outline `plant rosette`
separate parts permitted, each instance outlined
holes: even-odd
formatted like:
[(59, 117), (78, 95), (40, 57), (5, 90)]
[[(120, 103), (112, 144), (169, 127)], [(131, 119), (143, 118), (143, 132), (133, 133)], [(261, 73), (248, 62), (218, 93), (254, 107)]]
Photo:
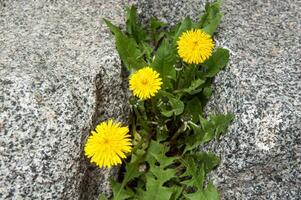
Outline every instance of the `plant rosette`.
[[(131, 110), (128, 127), (111, 119), (98, 125), (92, 132), (86, 143), (84, 151), (90, 161), (100, 167), (110, 167), (122, 164), (119, 180), (111, 180), (113, 195), (110, 199), (116, 200), (177, 200), (181, 199), (198, 200), (214, 200), (219, 199), (219, 194), (217, 189), (211, 182), (206, 180), (207, 174), (219, 164), (219, 158), (211, 152), (200, 152), (200, 146), (220, 137), (227, 129), (233, 118), (232, 114), (205, 115), (204, 109), (213, 92), (212, 81), (216, 74), (226, 66), (229, 60), (229, 50), (215, 46), (213, 36), (222, 18), (220, 8), (222, 1), (218, 0), (214, 2), (206, 4), (204, 14), (195, 22), (187, 18), (172, 27), (152, 17), (148, 25), (142, 26), (137, 19), (136, 7), (127, 8), (126, 28), (124, 32), (106, 19), (105, 22), (115, 37), (117, 50), (123, 66), (129, 73), (129, 89), (132, 93), (129, 102)], [(108, 198), (101, 194), (100, 199), (104, 200)]]

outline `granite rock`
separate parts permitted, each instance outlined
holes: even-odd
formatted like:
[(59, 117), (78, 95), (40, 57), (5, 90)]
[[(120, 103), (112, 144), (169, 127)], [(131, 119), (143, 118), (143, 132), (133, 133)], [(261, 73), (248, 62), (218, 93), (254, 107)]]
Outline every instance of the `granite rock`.
[[(297, 1), (261, 1), (225, 0), (222, 9), (225, 15), (215, 38), (217, 45), (231, 50), (231, 61), (227, 68), (215, 78), (215, 93), (207, 108), (207, 112), (224, 113), (230, 112), (235, 114), (235, 119), (227, 134), (218, 141), (211, 143), (204, 149), (216, 152), (221, 158), (221, 165), (211, 174), (211, 178), (217, 185), (221, 191), (222, 199), (236, 200), (271, 199), (300, 199), (301, 195), (301, 76), (300, 57), (301, 53), (300, 34), (300, 6)], [(154, 15), (166, 22), (173, 24), (185, 16), (197, 17), (204, 5), (204, 1), (164, 1), (155, 0), (149, 1), (145, 0), (139, 2), (141, 14), (144, 18)]]
[[(124, 122), (127, 108), (120, 63), (118, 55), (115, 49), (114, 41), (101, 19), (106, 17), (118, 24), (124, 23), (124, 5), (126, 1), (111, 1), (0, 1), (0, 137), (0, 199), (78, 199), (85, 196), (86, 180), (94, 169), (93, 166), (87, 165), (82, 155), (83, 143), (91, 129), (100, 121), (113, 117)], [(98, 186), (104, 191), (109, 191), (107, 181), (108, 173), (98, 169)]]
[[(100, 192), (110, 194), (108, 180), (109, 172), (101, 170), (87, 163), (82, 154), (83, 143), (91, 129), (100, 121), (113, 117), (125, 123), (128, 110), (126, 104), (127, 94), (119, 59), (114, 46), (113, 38), (100, 19), (105, 17), (120, 25), (124, 24), (124, 5), (133, 4), (138, 6), (139, 15), (146, 21), (153, 15), (166, 22), (173, 24), (187, 15), (196, 18), (203, 9), (205, 0), (146, 0), (134, 1), (118, 0), (102, 1), (93, 1), (0, 1), (0, 112), (0, 199), (95, 199)], [(221, 164), (211, 177), (218, 186), (224, 199), (297, 199), (301, 196), (300, 157), (301, 92), (300, 58), (300, 10), (296, 1), (261, 1), (225, 0), (223, 10), (225, 14), (218, 34), (215, 39), (218, 46), (229, 48), (231, 52), (231, 61), (224, 72), (221, 72), (215, 80), (215, 94), (208, 106), (208, 112), (233, 112), (236, 117), (227, 135), (206, 147), (221, 156)]]
[(218, 34), (216, 38), (219, 45), (229, 48), (231, 52), (231, 61), (225, 72), (220, 73), (215, 80), (215, 94), (207, 109), (212, 112), (233, 112), (236, 117), (228, 133), (218, 141), (211, 145), (211, 149), (220, 155), (222, 159), (221, 164), (216, 171), (212, 174), (212, 178), (219, 187), (221, 191), (223, 199), (242, 199), (246, 200), (261, 199), (285, 199), (296, 200), (301, 198), (301, 76), (300, 59), (301, 52), (300, 37), (300, 4), (298, 7), (297, 1), (252, 1), (230, 0), (224, 3), (223, 10), (225, 15)]

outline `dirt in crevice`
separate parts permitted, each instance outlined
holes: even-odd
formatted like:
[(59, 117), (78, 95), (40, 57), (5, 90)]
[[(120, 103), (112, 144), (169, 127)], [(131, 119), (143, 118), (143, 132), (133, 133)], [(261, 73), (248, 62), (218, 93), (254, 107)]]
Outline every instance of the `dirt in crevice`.
[[(89, 162), (82, 151), (81, 159), (80, 164), (80, 172), (84, 172), (81, 179), (79, 195), (80, 196), (79, 200), (94, 200), (98, 199), (100, 193), (104, 193), (107, 197), (112, 195), (110, 185), (108, 179), (113, 176), (117, 177), (118, 168), (105, 169), (101, 169), (94, 165)], [(107, 77), (105, 71), (101, 71), (95, 78), (94, 82), (96, 89), (95, 95), (96, 101), (95, 111), (93, 115), (92, 120), (91, 127), (83, 133), (82, 142), (82, 150), (84, 147), (84, 145), (90, 133), (95, 127), (98, 123), (108, 117), (116, 117), (120, 118), (120, 116), (110, 116), (111, 114), (106, 113), (105, 108), (110, 102), (105, 101), (116, 101), (111, 99), (103, 98), (103, 95), (107, 94), (112, 88), (108, 89), (106, 84), (103, 83), (103, 78)], [(119, 104), (123, 104), (128, 101), (128, 87), (127, 83), (128, 75), (126, 71), (122, 68), (120, 78), (122, 80), (118, 88), (122, 88), (118, 92), (120, 97), (117, 101), (124, 101)], [(129, 108), (124, 108), (121, 118), (123, 118), (123, 121), (126, 122), (128, 114)], [(121, 114), (117, 112), (116, 115)], [(111, 109), (114, 110), (113, 106)]]

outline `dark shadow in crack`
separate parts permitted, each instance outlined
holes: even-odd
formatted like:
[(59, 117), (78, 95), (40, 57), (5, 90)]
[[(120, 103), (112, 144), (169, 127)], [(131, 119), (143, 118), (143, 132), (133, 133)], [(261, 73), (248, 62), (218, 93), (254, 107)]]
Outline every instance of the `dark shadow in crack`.
[[(105, 120), (109, 118), (114, 118), (124, 123), (127, 123), (127, 118), (129, 111), (127, 104), (128, 98), (128, 86), (127, 82), (128, 77), (128, 73), (122, 68), (120, 75), (120, 77), (110, 81), (104, 81), (104, 79), (108, 79), (109, 77), (104, 69), (97, 75), (94, 82), (96, 87), (95, 92), (96, 103), (95, 110), (94, 114), (92, 118), (92, 123), (90, 129), (83, 135), (82, 142), (82, 149), (84, 149), (84, 145), (90, 133), (96, 126), (100, 122)], [(112, 195), (109, 182), (108, 181), (108, 177), (116, 177), (118, 172), (119, 168), (105, 169), (101, 169), (93, 164), (91, 164), (85, 156), (82, 150), (80, 171), (84, 172), (81, 183), (80, 188), (80, 200), (91, 200), (98, 199), (99, 194), (103, 193), (108, 196)], [(114, 67), (120, 68), (117, 61)], [(119, 109), (115, 110), (116, 104), (119, 104)], [(117, 95), (112, 94), (113, 90), (115, 94)], [(105, 95), (110, 93), (111, 95)], [(112, 98), (107, 98), (109, 96)], [(119, 79), (121, 80), (114, 80)]]

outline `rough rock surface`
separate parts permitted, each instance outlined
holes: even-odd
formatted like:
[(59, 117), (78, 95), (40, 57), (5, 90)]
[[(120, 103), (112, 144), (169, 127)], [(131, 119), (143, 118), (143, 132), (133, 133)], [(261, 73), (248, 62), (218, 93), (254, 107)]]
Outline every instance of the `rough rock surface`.
[(300, 35), (300, 3), (298, 7), (297, 1), (254, 1), (230, 0), (225, 2), (223, 9), (225, 14), (217, 39), (219, 44), (228, 47), (232, 52), (230, 64), (225, 72), (220, 73), (215, 80), (216, 86), (216, 92), (209, 106), (210, 110), (215, 110), (221, 112), (235, 112), (236, 118), (228, 133), (211, 147), (222, 157), (222, 163), (212, 177), (219, 186), (224, 199), (242, 199), (246, 200), (259, 199), (285, 199), (296, 200), (301, 198), (301, 65), (300, 58), (301, 52)]
[[(212, 143), (207, 149), (215, 151), (222, 159), (221, 164), (211, 177), (221, 190), (222, 199), (236, 200), (271, 199), (300, 199), (301, 195), (301, 66), (300, 58), (301, 52), (300, 35), (300, 6), (297, 1), (261, 1), (225, 0), (222, 9), (225, 15), (216, 37), (217, 44), (231, 50), (231, 61), (226, 70), (215, 79), (216, 87), (216, 92), (208, 106), (208, 112), (233, 112), (237, 118), (229, 129), (229, 133), (216, 142)], [(144, 0), (140, 4), (142, 16), (156, 15), (162, 20), (174, 23), (185, 15), (197, 16), (202, 7), (204, 1), (161, 1), (157, 0), (149, 1)]]
[[(83, 142), (89, 132), (100, 120), (116, 117), (123, 122), (127, 113), (125, 87), (122, 83), (120, 64), (110, 33), (101, 21), (102, 16), (108, 18), (117, 24), (124, 24), (124, 4), (137, 3), (139, 14), (147, 20), (152, 14), (165, 21), (173, 23), (187, 15), (196, 17), (203, 8), (204, 0), (145, 0), (137, 1), (115, 0), (107, 1), (0, 1), (0, 177), (0, 199), (93, 199), (100, 191), (108, 192), (107, 173), (86, 164), (81, 154)], [(300, 59), (300, 9), (296, 1), (261, 1), (225, 0), (223, 8), (225, 15), (217, 36), (217, 44), (229, 48), (232, 52), (230, 66), (216, 78), (216, 92), (207, 109), (211, 111), (235, 113), (236, 118), (227, 135), (217, 142), (210, 147), (222, 157), (221, 165), (212, 176), (222, 192), (222, 199), (297, 199), (301, 196), (300, 157), (301, 107)]]
[[(0, 199), (78, 199), (87, 183), (81, 179), (90, 175), (82, 158), (83, 140), (98, 121), (114, 117), (124, 122), (123, 116), (126, 111), (124, 87), (121, 78), (121, 70), (119, 58), (115, 50), (113, 38), (101, 20), (104, 16), (119, 24), (124, 22), (124, 5), (127, 1), (97, 1), (0, 1), (0, 147)], [(105, 192), (108, 187), (106, 180), (107, 176), (99, 176), (99, 187)]]

